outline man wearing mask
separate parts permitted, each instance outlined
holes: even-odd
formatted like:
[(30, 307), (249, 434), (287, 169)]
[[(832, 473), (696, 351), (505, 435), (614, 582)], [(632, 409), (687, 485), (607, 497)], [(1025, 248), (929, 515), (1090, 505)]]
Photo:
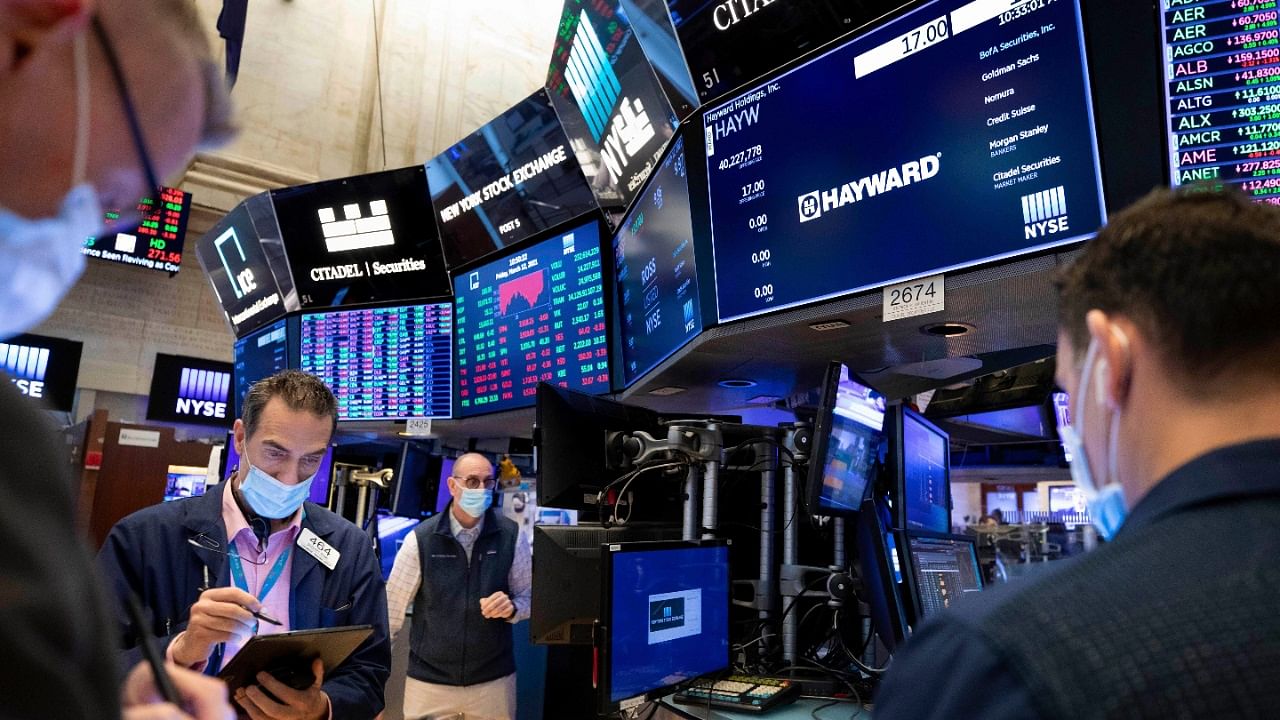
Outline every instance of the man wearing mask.
[(1280, 698), (1280, 491), (1280, 250), (1280, 207), (1251, 203), (1237, 192), (1156, 192), (1113, 218), (1060, 278), (1058, 381), (1071, 397), (1073, 413), (1062, 439), (1073, 457), (1072, 474), (1088, 502), (1091, 518), (1109, 544), (1019, 583), (997, 588), (924, 624), (894, 660), (877, 696), (876, 720), (935, 718), (1056, 718), (1273, 717)]
[(98, 559), (118, 596), (137, 593), (156, 616), (155, 633), (165, 638), (167, 658), (179, 665), (212, 674), (227, 664), (254, 634), (361, 624), (374, 625), (374, 632), (345, 662), (326, 677), (319, 659), (313, 664), (314, 684), (298, 691), (261, 672), (258, 686), (238, 691), (234, 699), (252, 720), (300, 719), (370, 720), (384, 708), (383, 690), (390, 668), (385, 591), (378, 562), (366, 535), (352, 523), (306, 499), (336, 427), (338, 402), (318, 378), (289, 369), (255, 383), (245, 395), (242, 417), (234, 423), (234, 444), (242, 460), (230, 478), (199, 497), (148, 507), (121, 520), (110, 532)]
[(404, 715), (406, 720), (465, 712), (467, 718), (509, 720), (516, 715), (516, 681), (511, 625), (529, 616), (531, 584), (531, 555), (528, 543), (521, 540), (517, 524), (493, 510), (494, 467), (482, 454), (469, 453), (457, 458), (447, 482), (453, 500), (445, 511), (425, 521), (409, 534), (398, 552), (388, 583), (390, 625), (395, 636), (399, 636), (409, 603), (413, 603), (408, 676), (406, 680)]
[[(0, 241), (0, 340), (33, 328), (47, 317), (83, 271), (83, 241), (102, 230), (103, 207), (131, 207), (158, 182), (184, 168), (197, 145), (212, 148), (230, 137), (229, 102), (197, 15), (188, 0), (0, 0)], [(0, 674), (4, 718), (119, 718), (122, 707), (127, 720), (189, 717), (173, 706), (161, 704), (150, 667), (136, 665), (121, 684), (102, 592), (74, 519), (72, 491), (61, 445), (40, 407), (0, 380), (0, 545), (6, 549), (0, 564), (0, 640), (8, 665), (20, 671)], [(201, 720), (228, 717), (225, 685), (172, 666), (168, 669), (188, 710)]]

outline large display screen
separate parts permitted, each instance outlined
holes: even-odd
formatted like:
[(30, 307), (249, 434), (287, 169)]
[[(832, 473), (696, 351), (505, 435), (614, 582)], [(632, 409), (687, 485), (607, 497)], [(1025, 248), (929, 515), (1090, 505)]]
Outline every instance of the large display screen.
[(1176, 185), (1200, 181), (1231, 184), (1259, 201), (1280, 205), (1280, 101), (1280, 31), (1278, 27), (1276, 1), (1162, 2), (1165, 83), (1169, 125), (1168, 148), (1172, 182)]
[(450, 290), (427, 185), (425, 167), (416, 166), (270, 191), (301, 308), (318, 308), (449, 296)]
[(270, 326), (237, 341), (234, 345), (234, 359), (233, 370), (234, 384), (232, 401), (235, 416), (239, 417), (244, 397), (251, 386), (258, 381), (290, 367), (289, 358), (289, 344), (287, 334), (287, 320), (280, 320)]
[(600, 206), (614, 223), (636, 196), (658, 160), (665, 143), (674, 134), (675, 118), (669, 101), (617, 0), (566, 0), (560, 21), (546, 87), (584, 172)]
[(702, 323), (695, 263), (693, 235), (684, 147), (681, 139), (677, 138), (643, 194), (629, 212), (613, 240), (620, 337), (620, 358), (625, 387), (630, 385), (702, 331)]
[(610, 390), (608, 342), (599, 223), (596, 219), (563, 233), (554, 235), (493, 262), (455, 276), (456, 295), (458, 416), (465, 417), (482, 413), (533, 406), (538, 382), (591, 393), (606, 393)]
[(162, 354), (156, 354), (146, 416), (148, 420), (230, 427), (233, 420), (228, 411), (233, 369), (231, 364), (191, 357)]
[(433, 304), (304, 314), (301, 318), (300, 345), (300, 366), (303, 371), (317, 376), (331, 388), (338, 400), (340, 420), (380, 420), (414, 418), (448, 418), (451, 414), (453, 309), (450, 303)]
[(455, 268), (595, 209), (594, 197), (545, 90), (539, 90), (428, 162), (427, 177), (448, 264)]
[(197, 254), (235, 335), (240, 337), (282, 316), (286, 311), (284, 299), (260, 242), (247, 202), (238, 206), (215, 225), (197, 244)]
[(1073, 1), (1008, 3), (991, 0), (935, 0), (867, 34), (789, 70), (703, 113), (719, 320), (736, 319), (1080, 240), (1095, 231), (1105, 217), (1078, 2)]
[(883, 8), (851, 0), (789, 0), (765, 2), (707, 2), (703, 0), (665, 0), (677, 32), (700, 98), (706, 101), (775, 69), (875, 17)]
[(31, 334), (22, 334), (0, 342), (0, 369), (23, 395), (38, 399), (51, 409), (64, 412), (71, 412), (74, 405), (79, 368), (84, 343), (64, 339)]
[[(135, 210), (140, 219), (136, 225), (110, 234), (87, 239), (81, 251), (87, 256), (118, 263), (142, 267), (174, 274), (180, 270), (186, 231), (192, 203), (191, 194), (176, 188), (162, 187), (156, 195), (141, 198)], [(108, 210), (105, 217), (106, 227), (117, 227), (123, 214), (118, 210)]]

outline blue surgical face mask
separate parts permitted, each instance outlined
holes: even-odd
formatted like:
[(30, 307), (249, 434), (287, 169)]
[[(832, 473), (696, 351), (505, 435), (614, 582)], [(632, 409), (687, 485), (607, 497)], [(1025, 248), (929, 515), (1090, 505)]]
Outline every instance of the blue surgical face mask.
[(271, 519), (282, 519), (292, 516), (308, 497), (315, 474), (297, 485), (286, 485), (250, 463), (247, 476), (240, 486), (240, 492), (252, 510), (263, 517)]
[(1122, 487), (1117, 480), (1116, 465), (1117, 437), (1114, 430), (1120, 411), (1114, 411), (1108, 423), (1107, 466), (1109, 484), (1099, 488), (1086, 452), (1083, 439), (1085, 399), (1092, 381), (1098, 407), (1102, 407), (1105, 397), (1105, 387), (1093, 377), (1097, 358), (1097, 342), (1091, 340), (1084, 361), (1081, 377), (1074, 400), (1070, 425), (1059, 429), (1064, 446), (1071, 457), (1069, 467), (1072, 478), (1082, 494), (1092, 522), (1104, 539), (1111, 540), (1123, 524), (1128, 514)]
[(480, 518), (492, 504), (492, 492), (484, 488), (470, 489), (464, 488), (458, 503), (459, 507), (466, 513), (474, 518)]
[(76, 41), (74, 56), (77, 81), (77, 131), (72, 171), (72, 188), (63, 199), (58, 216), (50, 218), (30, 219), (0, 207), (0, 338), (5, 338), (25, 331), (37, 325), (50, 315), (63, 296), (74, 284), (83, 270), (85, 262), (81, 249), (87, 238), (97, 234), (102, 227), (103, 215), (97, 193), (85, 181), (90, 123), (89, 104), (89, 77), (87, 41), (82, 34)]

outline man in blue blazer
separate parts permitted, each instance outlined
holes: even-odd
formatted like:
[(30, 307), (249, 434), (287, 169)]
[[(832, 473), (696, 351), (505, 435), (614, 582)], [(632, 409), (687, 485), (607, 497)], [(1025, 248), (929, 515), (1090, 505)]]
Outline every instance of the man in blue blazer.
[[(295, 690), (262, 673), (257, 686), (238, 691), (234, 699), (252, 720), (303, 719), (370, 720), (382, 710), (390, 663), (385, 587), (368, 537), (352, 523), (305, 499), (336, 427), (337, 403), (329, 389), (315, 377), (296, 371), (285, 371), (255, 384), (245, 396), (243, 415), (234, 424), (234, 442), (242, 460), (231, 477), (202, 496), (149, 507), (121, 520), (111, 531), (98, 558), (118, 598), (137, 593), (155, 620), (154, 633), (164, 639), (167, 657), (174, 663), (211, 674), (224, 667), (252, 635), (355, 624), (372, 624), (375, 632), (339, 667), (326, 677), (318, 660), (311, 667), (316, 681), (306, 690)], [(137, 641), (122, 618), (124, 646), (137, 653)]]

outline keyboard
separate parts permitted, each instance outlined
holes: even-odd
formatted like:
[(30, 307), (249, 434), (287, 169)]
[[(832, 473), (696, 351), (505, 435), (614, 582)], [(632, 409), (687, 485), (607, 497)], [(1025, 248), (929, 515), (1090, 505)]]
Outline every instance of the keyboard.
[(799, 687), (788, 679), (741, 675), (734, 675), (720, 680), (703, 679), (695, 681), (673, 699), (678, 703), (696, 706), (710, 706), (745, 712), (762, 713), (780, 705), (793, 701), (799, 694)]

